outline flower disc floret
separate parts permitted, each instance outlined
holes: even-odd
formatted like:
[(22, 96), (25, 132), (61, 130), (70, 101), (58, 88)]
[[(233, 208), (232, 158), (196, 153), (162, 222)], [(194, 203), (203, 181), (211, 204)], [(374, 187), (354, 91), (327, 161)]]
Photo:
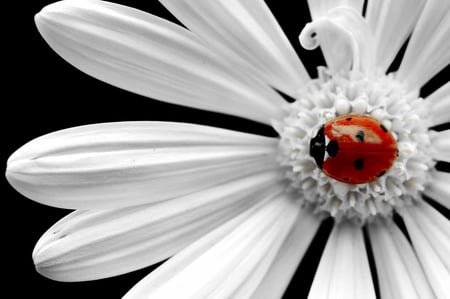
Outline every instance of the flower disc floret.
[[(421, 200), (420, 192), (423, 191), (429, 179), (429, 170), (433, 169), (434, 163), (429, 153), (430, 139), (428, 132), (429, 123), (426, 109), (421, 103), (418, 91), (407, 92), (404, 85), (396, 81), (393, 75), (374, 74), (370, 76), (354, 73), (340, 74), (334, 73), (325, 68), (318, 68), (319, 76), (299, 91), (295, 102), (286, 105), (285, 110), (286, 116), (283, 121), (274, 125), (281, 136), (279, 162), (286, 167), (286, 175), (290, 181), (290, 190), (299, 193), (298, 199), (314, 207), (317, 213), (329, 214), (337, 219), (348, 218), (363, 223), (367, 220), (376, 216), (390, 216), (396, 208)], [(345, 184), (329, 177), (322, 172), (309, 153), (311, 140), (325, 123), (334, 118), (346, 114), (367, 115), (380, 121), (386, 129), (390, 131), (398, 143), (399, 155), (393, 166), (376, 181), (360, 184)]]

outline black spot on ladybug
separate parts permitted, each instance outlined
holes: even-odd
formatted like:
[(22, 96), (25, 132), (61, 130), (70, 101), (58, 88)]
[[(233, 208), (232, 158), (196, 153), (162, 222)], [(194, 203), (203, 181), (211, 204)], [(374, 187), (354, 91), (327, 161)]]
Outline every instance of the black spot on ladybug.
[(348, 121), (352, 120), (352, 118), (350, 117), (345, 119)]
[(387, 128), (382, 124), (380, 125), (381, 129), (385, 132), (388, 132)]
[(344, 177), (343, 180), (348, 181), (350, 179), (348, 177)]
[(332, 157), (335, 158), (339, 150), (339, 146), (337, 140), (331, 140), (328, 144), (326, 148), (327, 153)]
[(364, 142), (364, 135), (365, 137), (364, 131), (360, 130), (359, 130), (356, 135), (357, 136), (355, 136), (358, 141), (360, 142)]
[(354, 160), (354, 165), (355, 169), (360, 170), (362, 170), (364, 167), (364, 160), (362, 158)]
[(387, 172), (384, 170), (380, 172), (377, 176), (378, 177), (384, 176), (383, 175)]

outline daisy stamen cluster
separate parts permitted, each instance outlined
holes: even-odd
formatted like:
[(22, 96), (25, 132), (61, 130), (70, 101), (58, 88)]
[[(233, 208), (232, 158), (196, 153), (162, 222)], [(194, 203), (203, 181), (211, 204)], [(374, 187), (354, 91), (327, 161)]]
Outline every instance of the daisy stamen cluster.
[[(287, 170), (287, 176), (291, 182), (291, 188), (299, 193), (299, 199), (314, 207), (317, 213), (324, 212), (338, 219), (349, 218), (362, 223), (374, 216), (390, 216), (395, 208), (420, 200), (420, 194), (429, 179), (428, 171), (435, 165), (428, 152), (430, 141), (427, 131), (427, 110), (420, 104), (423, 100), (418, 97), (418, 92), (406, 92), (404, 86), (395, 80), (393, 76), (376, 75), (368, 76), (352, 73), (346, 75), (334, 73), (325, 68), (319, 68), (319, 76), (298, 92), (297, 101), (285, 106), (286, 118), (275, 126), (281, 136), (279, 161)], [(375, 181), (361, 184), (346, 184), (331, 178), (318, 168), (310, 152), (310, 141), (325, 123), (339, 116), (349, 114), (370, 116), (381, 122), (384, 127), (391, 132), (398, 144), (399, 154), (392, 167)]]

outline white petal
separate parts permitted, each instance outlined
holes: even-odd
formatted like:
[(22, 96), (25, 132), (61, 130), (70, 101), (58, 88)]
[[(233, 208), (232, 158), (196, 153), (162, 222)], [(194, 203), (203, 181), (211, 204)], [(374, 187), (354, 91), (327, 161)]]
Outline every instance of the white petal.
[(286, 237), (294, 224), (299, 211), (299, 206), (284, 196), (278, 196), (252, 211), (241, 224), (230, 232), (222, 239), (213, 238), (206, 236), (190, 246), (153, 272), (137, 285), (136, 290), (132, 289), (126, 298), (193, 298), (197, 299), (206, 298), (234, 298), (235, 291), (239, 291), (243, 284), (248, 280), (254, 283), (253, 275), (262, 276), (259, 265), (264, 264), (267, 269), (270, 265), (265, 258), (269, 256), (273, 260)]
[(404, 220), (413, 245), (430, 283), (437, 298), (441, 299), (450, 298), (450, 287), (449, 283), (450, 279), (450, 221), (428, 204), (423, 202), (414, 206), (411, 206), (399, 211)]
[[(433, 152), (433, 158), (437, 160), (443, 161), (450, 162), (450, 129), (438, 132), (433, 132), (435, 133), (431, 135), (431, 142), (434, 149)], [(450, 109), (446, 111), (450, 114)]]
[(146, 96), (168, 102), (201, 109), (205, 109), (235, 115), (270, 124), (271, 119), (280, 117), (282, 111), (279, 105), (285, 102), (277, 93), (261, 81), (236, 71), (233, 65), (225, 65), (222, 59), (202, 45), (198, 38), (184, 28), (152, 15), (124, 6), (103, 1), (84, 1), (70, 0), (54, 3), (44, 8), (36, 17), (37, 26), (43, 37), (56, 52), (76, 67), (90, 75), (115, 86)]
[(450, 29), (450, 1), (428, 0), (414, 30), (408, 45), (401, 64), (396, 76), (398, 80), (406, 82), (410, 89), (419, 88), (450, 63)]
[(344, 6), (352, 8), (361, 14), (362, 12), (364, 1), (362, 0), (308, 0), (308, 6), (311, 13), (312, 19), (314, 20), (326, 14), (330, 10), (340, 6)]
[(270, 195), (282, 191), (279, 172), (267, 173), (251, 176), (178, 198), (154, 204), (114, 210), (88, 211), (77, 211), (64, 218), (45, 233), (36, 245), (33, 256), (38, 271), (49, 278), (62, 281), (77, 281), (98, 279), (125, 273), (156, 263), (173, 255), (206, 233)]
[(447, 83), (434, 92), (426, 98), (425, 103), (430, 112), (431, 117), (429, 118), (433, 125), (438, 125), (443, 124), (450, 121), (450, 82)]
[(60, 131), (40, 137), (26, 144), (10, 157), (6, 174), (9, 181), (18, 191), (36, 201), (59, 207), (82, 209), (121, 207), (161, 201), (193, 192), (236, 178), (278, 167), (275, 159), (277, 147), (277, 139), (190, 124), (159, 122), (120, 122), (83, 126)]
[(368, 4), (366, 16), (371, 28), (375, 34), (376, 54), (376, 67), (385, 73), (398, 52), (412, 31), (416, 23), (425, 4), (426, 0), (407, 0), (379, 1), (375, 0), (373, 1), (368, 1)]
[(448, 209), (450, 209), (450, 173), (437, 171), (431, 172), (432, 178), (429, 183), (426, 187), (424, 191), (425, 194), (442, 205)]
[(297, 221), (273, 263), (269, 271), (254, 293), (251, 298), (256, 299), (260, 298), (271, 299), (282, 298), (283, 294), (288, 286), (290, 281), (294, 274), (303, 256), (311, 242), (320, 224), (320, 220), (309, 209), (302, 209), (297, 217)]
[(220, 0), (216, 1), (204, 0), (191, 1), (185, 0), (160, 0), (179, 20), (195, 33), (210, 47), (222, 55), (224, 59), (232, 61), (234, 65), (240, 66), (249, 73), (258, 75), (270, 85), (292, 96), (296, 93), (297, 89), (303, 86), (309, 77), (298, 57), (264, 1), (260, 0), (247, 1), (243, 0)]
[(267, 198), (265, 199), (248, 210), (238, 215), (217, 228), (213, 230), (171, 258), (158, 268), (139, 282), (122, 298), (127, 299), (147, 298), (149, 293), (162, 285), (167, 281), (175, 274), (183, 270), (192, 261), (196, 259), (226, 236), (243, 222), (255, 213), (263, 205), (267, 203)]
[(417, 257), (407, 239), (394, 223), (385, 221), (378, 221), (369, 225), (369, 234), (376, 264), (378, 278), (380, 285), (381, 298), (386, 299), (420, 299), (435, 298), (434, 294), (425, 276), (423, 269), (419, 263)]
[(366, 298), (364, 299), (376, 298), (374, 290), (362, 232), (361, 228), (351, 223), (341, 223), (335, 225), (322, 256), (307, 299), (320, 299), (324, 298), (335, 299), (355, 299)]
[(372, 32), (366, 21), (359, 12), (350, 7), (342, 6), (328, 11), (325, 15), (321, 16), (305, 26), (302, 31), (299, 37), (301, 45), (306, 49), (312, 50), (320, 45), (328, 67), (335, 72), (342, 72), (350, 69), (363, 72), (369, 72), (372, 68), (374, 60), (374, 56), (373, 52), (374, 48), (373, 44), (374, 40)]

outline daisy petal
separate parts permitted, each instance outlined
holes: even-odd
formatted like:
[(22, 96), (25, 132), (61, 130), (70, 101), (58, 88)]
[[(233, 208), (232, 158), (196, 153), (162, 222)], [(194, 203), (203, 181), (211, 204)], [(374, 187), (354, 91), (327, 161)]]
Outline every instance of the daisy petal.
[[(433, 153), (433, 157), (437, 160), (443, 161), (450, 162), (450, 129), (442, 131), (438, 132), (434, 132), (431, 136), (431, 142), (433, 146), (434, 150)], [(449, 110), (446, 111), (449, 112)]]
[(293, 226), (300, 209), (298, 205), (282, 194), (256, 207), (247, 215), (246, 219), (221, 239), (214, 235), (217, 231), (203, 238), (184, 250), (150, 274), (133, 289), (125, 298), (141, 298), (145, 294), (146, 298), (230, 298), (240, 291), (248, 281), (257, 286), (254, 275), (262, 280), (262, 273), (267, 270)]
[(173, 255), (209, 231), (250, 207), (271, 194), (278, 193), (282, 190), (279, 180), (280, 176), (278, 172), (265, 172), (267, 173), (250, 176), (189, 195), (155, 204), (112, 210), (90, 211), (77, 211), (64, 218), (45, 233), (36, 245), (33, 256), (38, 271), (49, 278), (62, 281), (77, 281), (98, 279), (126, 273), (161, 261)]
[(236, 67), (240, 66), (249, 73), (258, 75), (270, 85), (292, 96), (296, 94), (298, 88), (302, 87), (309, 77), (304, 67), (269, 9), (262, 0), (247, 1), (243, 0), (221, 0), (217, 1), (203, 0), (194, 1), (182, 0), (160, 0), (179, 20), (195, 33), (210, 47), (221, 54), (223, 58), (232, 62)]
[(381, 220), (373, 223), (368, 226), (370, 239), (374, 254), (380, 286), (381, 298), (390, 299), (418, 299), (435, 298), (434, 294), (426, 278), (423, 270), (411, 246), (406, 238), (396, 225), (391, 222)]
[(443, 299), (450, 298), (450, 289), (449, 285), (450, 277), (450, 221), (427, 203), (423, 202), (414, 206), (406, 207), (399, 211), (404, 220), (413, 245), (433, 290), (437, 298)]
[(450, 209), (450, 173), (437, 171), (431, 172), (432, 178), (429, 184), (424, 191), (425, 194), (448, 209)]
[(189, 124), (162, 122), (117, 122), (77, 127), (56, 132), (37, 138), (16, 151), (8, 160), (7, 177), (10, 183), (25, 196), (42, 203), (59, 207), (81, 209), (104, 208), (114, 208), (156, 202), (197, 191), (236, 178), (279, 167), (275, 159), (277, 147), (277, 139), (209, 127)]
[(369, 71), (374, 61), (373, 56), (373, 35), (371, 29), (366, 21), (359, 12), (350, 7), (344, 6), (340, 6), (330, 10), (324, 15), (307, 24), (303, 29), (299, 37), (301, 45), (306, 49), (312, 50), (320, 46), (328, 66), (332, 70), (336, 72), (341, 72), (350, 69), (365, 72)]
[(430, 115), (433, 115), (430, 119), (432, 123), (431, 125), (438, 125), (443, 124), (450, 121), (450, 81), (445, 84), (426, 98), (424, 102), (429, 110)]
[(426, 1), (424, 0), (396, 0), (394, 1), (368, 1), (367, 14), (367, 19), (375, 35), (376, 53), (376, 67), (384, 73), (388, 68), (394, 59), (397, 53), (412, 31), (418, 19)]
[(362, 232), (361, 228), (349, 223), (344, 222), (335, 225), (322, 256), (315, 276), (308, 296), (309, 299), (320, 299), (324, 298), (335, 299), (343, 299), (376, 298), (371, 276)]
[(239, 116), (269, 124), (271, 120), (281, 117), (281, 104), (285, 102), (282, 97), (264, 83), (233, 69), (233, 65), (225, 65), (222, 59), (201, 44), (200, 40), (185, 28), (138, 10), (104, 1), (86, 1), (68, 0), (54, 3), (44, 8), (36, 17), (36, 23), (42, 36), (57, 53), (77, 68), (90, 75), (115, 86), (146, 96), (167, 102)]
[(148, 298), (148, 295), (167, 281), (176, 273), (181, 271), (194, 260), (198, 258), (215, 244), (220, 241), (225, 237), (243, 222), (255, 213), (261, 206), (266, 204), (270, 197), (263, 200), (246, 211), (238, 215), (217, 228), (213, 230), (184, 249), (171, 258), (133, 287), (123, 298), (126, 299), (141, 299)]
[(326, 14), (328, 11), (340, 6), (349, 7), (353, 9), (361, 14), (363, 9), (364, 1), (362, 0), (308, 0), (308, 6), (313, 20), (314, 20)]
[(320, 220), (307, 209), (302, 209), (297, 219), (297, 221), (273, 263), (272, 264), (270, 269), (254, 293), (251, 298), (256, 299), (260, 298), (271, 299), (282, 298), (282, 297), (302, 258), (313, 238), (320, 224)]
[(410, 89), (419, 88), (450, 63), (450, 39), (447, 37), (450, 36), (450, 1), (428, 0), (424, 8), (411, 37), (402, 61), (396, 76), (398, 80), (406, 82)]

